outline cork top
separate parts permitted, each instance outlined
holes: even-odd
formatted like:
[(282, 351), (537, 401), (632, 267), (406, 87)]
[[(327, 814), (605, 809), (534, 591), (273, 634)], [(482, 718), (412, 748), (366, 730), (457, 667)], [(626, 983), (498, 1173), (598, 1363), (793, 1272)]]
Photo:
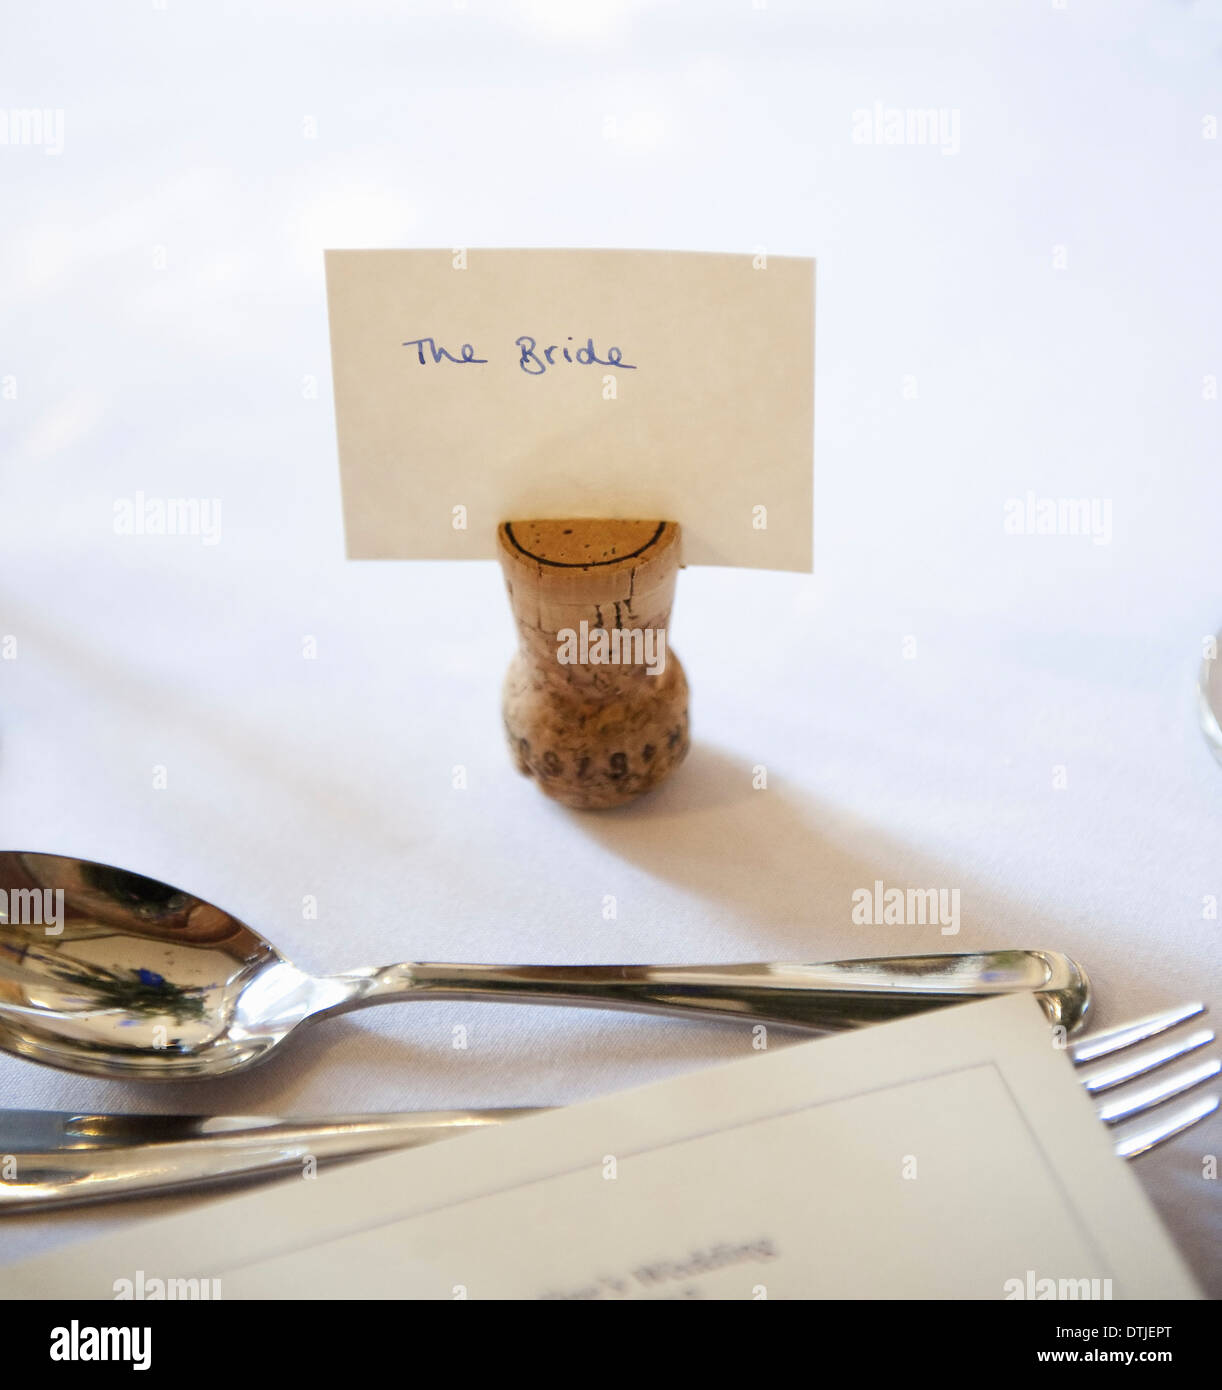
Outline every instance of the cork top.
[(680, 564), (678, 523), (655, 520), (574, 518), (566, 519), (539, 519), (505, 522), (497, 529), (502, 565), (515, 586), (536, 589), (561, 602), (623, 598), (645, 594), (672, 579)]
[(529, 559), (547, 565), (570, 567), (613, 564), (640, 557), (662, 539), (666, 528), (666, 522), (617, 519), (566, 519), (562, 520), (536, 520), (504, 523), (503, 531), (508, 542)]

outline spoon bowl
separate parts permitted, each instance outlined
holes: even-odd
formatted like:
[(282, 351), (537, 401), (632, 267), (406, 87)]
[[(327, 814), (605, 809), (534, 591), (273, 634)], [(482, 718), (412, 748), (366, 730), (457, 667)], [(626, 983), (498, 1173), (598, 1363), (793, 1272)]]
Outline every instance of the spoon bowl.
[(29, 1059), (71, 1070), (117, 1078), (156, 1079), (224, 1074), (259, 1062), (304, 1017), (326, 1004), (335, 991), (292, 966), (273, 946), (232, 915), (192, 895), (152, 879), (111, 866), (58, 855), (0, 852), (0, 1047)]

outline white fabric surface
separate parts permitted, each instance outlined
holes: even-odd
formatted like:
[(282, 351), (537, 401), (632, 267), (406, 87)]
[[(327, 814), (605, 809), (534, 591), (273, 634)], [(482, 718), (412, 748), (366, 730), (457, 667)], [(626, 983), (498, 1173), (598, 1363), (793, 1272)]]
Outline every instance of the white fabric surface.
[[(1222, 777), (1196, 727), (1192, 685), (1204, 637), (1221, 623), (1219, 409), (1202, 383), (1216, 374), (1222, 142), (1204, 138), (1203, 117), (1221, 113), (1218, 15), (1171, 5), (827, 5), (419, 6), (196, 6), (171, 0), (166, 11), (22, 6), (8, 17), (0, 71), (13, 106), (64, 109), (64, 151), (0, 147), (0, 297), (8, 316), (0, 366), (4, 460), (0, 634), (17, 637), (17, 658), (0, 661), (0, 844), (95, 857), (163, 878), (229, 907), (317, 972), (400, 959), (567, 961), (780, 959), (1025, 945), (1066, 949), (1092, 970), (1103, 1025), (1190, 997), (1219, 1001), (1219, 926), (1202, 905), (1222, 892)], [(818, 256), (815, 576), (702, 570), (682, 574), (671, 636), (692, 682), (694, 746), (686, 767), (650, 799), (618, 813), (582, 817), (551, 804), (510, 768), (499, 726), (499, 686), (514, 638), (496, 566), (349, 564), (343, 558), (320, 251), (325, 245), (660, 245)], [(165, 1088), (103, 1083), (0, 1057), (0, 1106), (272, 1113), (567, 1102), (742, 1054), (749, 1038), (738, 1028), (578, 1011), (427, 1004), (384, 1008), (321, 1025), (262, 1070), (224, 1082)], [(1222, 1294), (1220, 1183), (1201, 1176), (1222, 1135), (1214, 1122), (1142, 1159), (1137, 1171), (1200, 1279)], [(875, 882), (961, 889), (962, 932), (852, 925), (851, 893)], [(114, 504), (136, 495), (222, 499), (222, 540), (115, 535)], [(874, 103), (958, 111), (960, 150), (855, 145), (853, 113)], [(1111, 539), (1004, 534), (1004, 506), (1027, 495), (1107, 499)], [(166, 1207), (165, 1203), (4, 1223), (0, 1251), (6, 1260)]]

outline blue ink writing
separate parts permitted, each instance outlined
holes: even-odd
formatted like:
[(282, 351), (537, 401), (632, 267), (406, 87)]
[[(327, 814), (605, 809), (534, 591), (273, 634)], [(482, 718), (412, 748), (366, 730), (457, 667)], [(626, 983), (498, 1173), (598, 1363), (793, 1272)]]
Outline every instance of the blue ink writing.
[(459, 358), (455, 356), (445, 348), (437, 346), (433, 338), (426, 337), (404, 342), (403, 347), (416, 347), (418, 362), (422, 365), (426, 364), (425, 350), (426, 346), (434, 363), (439, 363), (444, 360), (460, 365), (485, 364), (488, 359), (475, 358), (473, 345), (466, 343), (462, 345)]
[[(622, 348), (613, 345), (607, 348), (605, 357), (598, 354), (592, 335), (580, 346), (573, 347), (575, 339), (570, 335), (564, 344), (540, 345), (536, 338), (524, 335), (514, 340), (519, 352), (518, 365), (524, 373), (538, 376), (563, 363), (637, 370), (637, 365), (624, 362)], [(490, 359), (476, 357), (474, 345), (463, 343), (458, 355), (441, 345), (431, 336), (403, 342), (402, 346), (415, 350), (417, 362), (421, 365), (448, 363), (456, 365), (485, 365)]]
[[(556, 344), (540, 349), (536, 339), (528, 336), (521, 336), (514, 341), (519, 349), (519, 366), (527, 374), (542, 375), (551, 367), (557, 365), (557, 354), (566, 362), (587, 365), (599, 365), (636, 370), (636, 365), (622, 361), (622, 350), (616, 346), (609, 347), (605, 358), (599, 356), (595, 348), (592, 337), (587, 338), (585, 344), (575, 349)], [(568, 343), (575, 341), (569, 336)]]

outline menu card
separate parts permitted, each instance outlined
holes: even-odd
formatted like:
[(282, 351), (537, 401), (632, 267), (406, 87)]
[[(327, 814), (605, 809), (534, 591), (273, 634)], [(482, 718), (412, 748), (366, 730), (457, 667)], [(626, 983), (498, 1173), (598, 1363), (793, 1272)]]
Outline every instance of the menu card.
[(1029, 996), (1005, 996), (825, 1039), (778, 1048), (661, 1083), (243, 1195), (0, 1270), (0, 1296), (109, 1298), (155, 1279), (207, 1279), (214, 1298), (633, 1299), (1196, 1297), (1198, 1292), (1127, 1166), (1112, 1154), (1108, 1136), (1039, 1008)]

